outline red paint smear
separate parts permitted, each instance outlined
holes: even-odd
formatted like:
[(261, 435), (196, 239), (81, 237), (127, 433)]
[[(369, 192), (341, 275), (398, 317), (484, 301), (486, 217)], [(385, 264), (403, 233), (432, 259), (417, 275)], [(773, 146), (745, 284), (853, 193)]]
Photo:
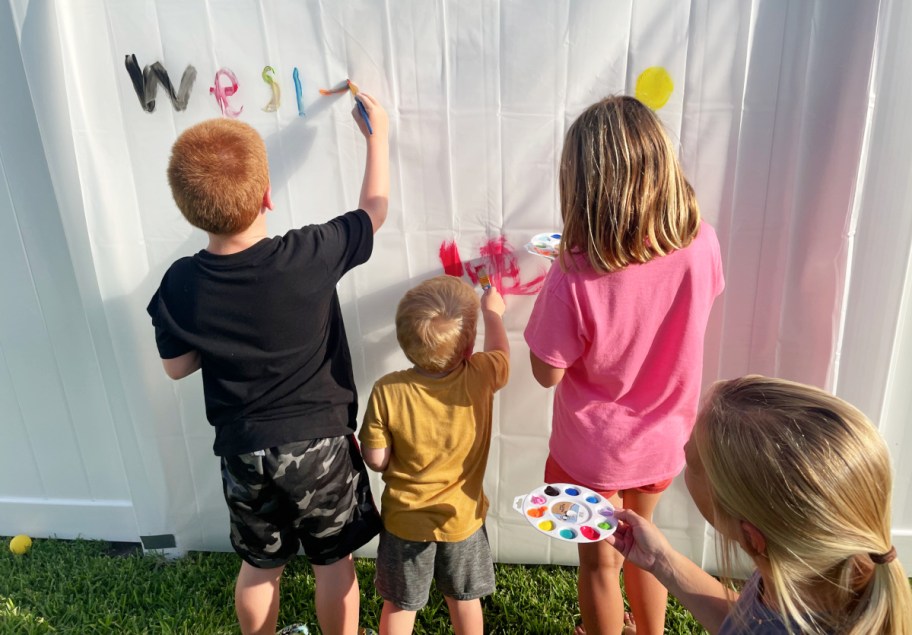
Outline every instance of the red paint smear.
[(488, 264), (487, 269), (492, 281), (500, 291), (502, 295), (531, 295), (539, 292), (543, 284), (545, 273), (528, 282), (521, 282), (520, 270), (512, 248), (502, 235), (485, 243), (480, 250), (481, 256)]
[(462, 277), (464, 269), (462, 261), (459, 255), (458, 248), (454, 242), (448, 242), (444, 241), (441, 245), (439, 251), (439, 257), (444, 268), (444, 272), (448, 275), (458, 277)]
[(513, 249), (503, 236), (485, 242), (480, 249), (481, 258), (478, 264), (468, 263), (464, 265), (459, 255), (455, 242), (445, 242), (441, 244), (439, 255), (446, 274), (461, 277), (465, 271), (474, 285), (478, 283), (478, 270), (484, 267), (487, 271), (489, 278), (502, 295), (532, 295), (538, 293), (543, 285), (545, 274), (542, 273), (531, 281), (521, 282), (521, 273)]

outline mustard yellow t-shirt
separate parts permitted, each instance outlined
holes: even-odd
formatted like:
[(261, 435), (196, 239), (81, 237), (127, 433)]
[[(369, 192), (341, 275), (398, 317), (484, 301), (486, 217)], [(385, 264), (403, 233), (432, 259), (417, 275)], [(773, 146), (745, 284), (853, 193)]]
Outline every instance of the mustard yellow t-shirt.
[(493, 394), (507, 383), (509, 372), (508, 355), (500, 350), (474, 354), (460, 366), (443, 378), (426, 377), (412, 369), (390, 373), (375, 383), (367, 406), (359, 438), (364, 447), (375, 449), (391, 447), (390, 461), (382, 476), (386, 484), (381, 500), (381, 513), (386, 531), (406, 540), (450, 542), (463, 541), (482, 526), (488, 506), (482, 484), (490, 446)]

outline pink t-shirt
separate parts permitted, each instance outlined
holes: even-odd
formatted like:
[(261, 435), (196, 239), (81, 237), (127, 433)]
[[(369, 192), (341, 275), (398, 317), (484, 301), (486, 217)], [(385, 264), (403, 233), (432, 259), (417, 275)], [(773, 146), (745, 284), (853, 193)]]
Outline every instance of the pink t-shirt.
[(719, 244), (713, 228), (704, 221), (695, 240), (685, 249), (608, 274), (597, 274), (580, 257), (581, 269), (564, 272), (556, 261), (548, 273), (525, 331), (525, 338), (535, 356), (551, 366), (567, 369), (555, 392), (550, 451), (554, 460), (581, 485), (600, 490), (626, 489), (650, 484), (676, 476), (684, 466), (683, 448), (695, 421), (701, 385), (704, 334), (712, 303), (724, 287)]

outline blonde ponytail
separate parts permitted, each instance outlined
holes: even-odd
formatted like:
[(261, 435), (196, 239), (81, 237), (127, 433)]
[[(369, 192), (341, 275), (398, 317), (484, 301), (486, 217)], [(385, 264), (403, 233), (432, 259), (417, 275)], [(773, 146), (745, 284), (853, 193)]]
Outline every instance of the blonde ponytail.
[(901, 563), (897, 559), (881, 564), (874, 563), (872, 576), (863, 592), (864, 600), (857, 603), (856, 610), (848, 620), (849, 626), (844, 632), (848, 635), (865, 635), (874, 634), (897, 635), (912, 635), (912, 596), (909, 583)]
[(860, 411), (844, 401), (817, 388), (783, 380), (751, 376), (715, 384), (701, 411), (692, 438), (711, 484), (715, 525), (721, 529), (723, 555), (732, 548), (731, 529), (745, 520), (760, 530), (766, 540), (765, 556), (771, 569), (765, 580), (775, 595), (778, 611), (792, 632), (862, 635), (912, 635), (912, 594), (905, 572), (890, 545), (892, 474), (887, 446), (875, 428)]

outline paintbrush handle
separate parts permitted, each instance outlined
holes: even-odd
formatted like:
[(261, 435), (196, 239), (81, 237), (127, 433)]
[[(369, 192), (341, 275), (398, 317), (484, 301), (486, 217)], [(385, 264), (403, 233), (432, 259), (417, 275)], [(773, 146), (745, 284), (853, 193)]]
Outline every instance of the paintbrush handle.
[(366, 124), (369, 134), (373, 135), (372, 128), (368, 114), (366, 110), (361, 101), (356, 98), (356, 102), (358, 109)]

